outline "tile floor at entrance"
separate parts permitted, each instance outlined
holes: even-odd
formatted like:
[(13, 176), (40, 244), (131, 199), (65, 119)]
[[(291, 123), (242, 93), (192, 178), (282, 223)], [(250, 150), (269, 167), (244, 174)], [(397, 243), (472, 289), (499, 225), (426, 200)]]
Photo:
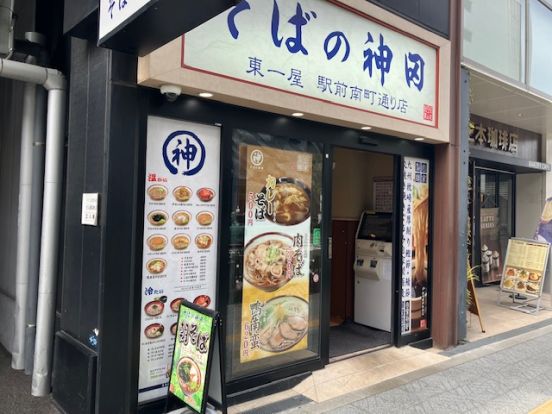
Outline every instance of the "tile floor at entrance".
[[(543, 294), (541, 301), (541, 309), (538, 314), (529, 314), (511, 309), (508, 307), (497, 305), (498, 286), (489, 286), (476, 289), (477, 298), (480, 306), (485, 332), (481, 331), (479, 321), (477, 316), (468, 313), (467, 340), (471, 342), (497, 335), (552, 318), (552, 303), (550, 294)], [(507, 293), (503, 293), (501, 297), (503, 305), (512, 305)]]
[(323, 402), (402, 375), (413, 371), (439, 363), (449, 358), (435, 353), (407, 346), (400, 348), (392, 347), (337, 362), (327, 365), (324, 369), (316, 371), (292, 389), (230, 407), (229, 414), (245, 412), (280, 401), (301, 397), (317, 402)]

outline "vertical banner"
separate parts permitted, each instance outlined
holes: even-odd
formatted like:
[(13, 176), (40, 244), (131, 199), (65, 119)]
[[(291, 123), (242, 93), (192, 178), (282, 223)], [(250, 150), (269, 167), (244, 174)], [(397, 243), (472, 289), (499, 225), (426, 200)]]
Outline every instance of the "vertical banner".
[(246, 155), (246, 218), (244, 236), (244, 276), (240, 352), (240, 362), (248, 362), (283, 353), (307, 348), (307, 339), (309, 314), (309, 265), (311, 216), (312, 154), (250, 145), (242, 146), (240, 153)]
[(406, 157), (403, 160), (403, 212), (402, 235), (402, 289), (401, 312), (401, 334), (407, 334), (428, 328), (428, 261), (429, 219), (429, 160)]
[(220, 165), (220, 129), (216, 127), (150, 116), (148, 123), (144, 211), (144, 232), (143, 247), (139, 385), (139, 402), (166, 396), (178, 313), (183, 299), (203, 307), (214, 308), (215, 302), (217, 264), (218, 200)]
[(499, 281), (502, 275), (502, 255), (500, 242), (499, 225), (499, 208), (480, 208), (480, 234), (481, 256), (480, 270), (482, 283), (489, 283)]

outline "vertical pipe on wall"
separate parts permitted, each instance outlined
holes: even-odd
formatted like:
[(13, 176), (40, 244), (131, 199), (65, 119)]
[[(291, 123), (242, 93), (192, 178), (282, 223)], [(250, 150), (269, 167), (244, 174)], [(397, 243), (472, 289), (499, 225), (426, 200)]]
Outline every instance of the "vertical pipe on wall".
[(15, 329), (12, 352), (12, 368), (19, 370), (24, 369), (25, 351), (25, 335), (27, 320), (27, 299), (29, 278), (30, 244), (32, 196), (33, 148), (37, 85), (30, 83), (26, 83), (24, 89), (22, 119), (19, 196), (16, 271), (15, 320)]
[(40, 242), (42, 215), (44, 164), (45, 132), (46, 101), (47, 97), (44, 88), (37, 88), (36, 108), (35, 119), (35, 132), (33, 146), (33, 162), (31, 222), (30, 250), (29, 281), (27, 298), (27, 305), (26, 338), (25, 349), (29, 351), (25, 353), (25, 374), (32, 375), (33, 355), (35, 340), (38, 285), (40, 253)]
[(61, 202), (62, 177), (65, 135), (65, 118), (66, 93), (63, 85), (62, 87), (49, 89), (48, 96), (48, 111), (47, 116), (44, 191), (40, 264), (37, 315), (37, 325), (32, 384), (32, 396), (46, 396), (50, 393), (51, 364), (53, 348), (54, 314), (55, 310), (57, 267)]

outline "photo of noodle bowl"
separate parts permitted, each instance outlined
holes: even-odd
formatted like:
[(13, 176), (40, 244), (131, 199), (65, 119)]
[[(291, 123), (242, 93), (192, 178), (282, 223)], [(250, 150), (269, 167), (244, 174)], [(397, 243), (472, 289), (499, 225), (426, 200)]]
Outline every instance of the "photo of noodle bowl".
[(306, 334), (308, 330), (308, 303), (304, 300), (295, 296), (282, 296), (271, 299), (266, 302), (261, 314), (259, 326), (259, 340), (260, 348), (266, 351), (273, 352), (280, 352), (288, 350), (300, 342)]
[(310, 190), (303, 182), (297, 179), (287, 177), (277, 178), (275, 187), (272, 191), (272, 197), (269, 198), (268, 189), (263, 188), (262, 191), (268, 199), (273, 197), (272, 202), (273, 212), (266, 211), (265, 217), (272, 222), (283, 225), (294, 225), (304, 222), (310, 215)]
[(189, 201), (192, 195), (192, 191), (189, 187), (183, 186), (178, 186), (180, 187), (176, 187), (173, 191), (173, 195), (176, 200), (180, 202), (185, 202)]
[(293, 248), (293, 240), (291, 236), (286, 235), (279, 233), (265, 233), (256, 237), (249, 241), (245, 248), (244, 259), (244, 277), (249, 283), (257, 288), (267, 292), (271, 292), (276, 290), (283, 286), (293, 278), (294, 268), (296, 264), (296, 260)]
[(164, 186), (160, 185), (153, 185), (148, 188), (147, 193), (151, 200), (156, 201), (160, 201), (164, 200), (167, 194), (167, 190)]
[(190, 239), (187, 235), (183, 234), (176, 234), (176, 235), (172, 237), (171, 242), (173, 246), (176, 250), (184, 250), (188, 248), (190, 243)]
[(166, 261), (162, 259), (152, 259), (147, 262), (146, 267), (149, 272), (153, 274), (158, 274), (162, 273), (165, 269), (167, 265)]
[(156, 234), (156, 235), (149, 236), (147, 240), (147, 244), (150, 250), (155, 251), (159, 251), (164, 249), (167, 244), (167, 239), (164, 235)]
[(196, 236), (195, 241), (196, 246), (200, 249), (208, 249), (211, 245), (213, 240), (211, 235), (207, 234), (198, 234), (200, 235)]

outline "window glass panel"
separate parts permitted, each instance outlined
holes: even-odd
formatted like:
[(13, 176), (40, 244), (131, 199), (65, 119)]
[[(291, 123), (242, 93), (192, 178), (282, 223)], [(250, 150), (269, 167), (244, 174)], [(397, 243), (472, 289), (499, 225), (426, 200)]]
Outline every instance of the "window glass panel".
[(518, 81), (522, 81), (523, 53), (523, 46), (525, 42), (524, 29), (524, 1), (518, 0), (464, 0), (464, 37), (463, 42), (464, 56), (495, 71)]
[(529, 85), (545, 93), (552, 95), (552, 78), (550, 75), (550, 68), (552, 65), (552, 55), (551, 51), (552, 37), (552, 11), (538, 0), (530, 0), (529, 27), (529, 47), (528, 45), (529, 72), (528, 81)]
[(321, 146), (301, 140), (235, 130), (233, 134), (232, 202), (229, 262), (229, 291), (227, 319), (227, 380), (232, 380), (286, 366), (319, 356), (320, 334), (321, 235), (322, 169), (323, 160)]

